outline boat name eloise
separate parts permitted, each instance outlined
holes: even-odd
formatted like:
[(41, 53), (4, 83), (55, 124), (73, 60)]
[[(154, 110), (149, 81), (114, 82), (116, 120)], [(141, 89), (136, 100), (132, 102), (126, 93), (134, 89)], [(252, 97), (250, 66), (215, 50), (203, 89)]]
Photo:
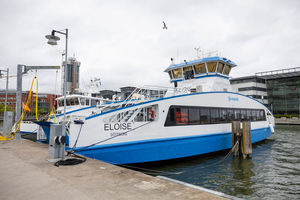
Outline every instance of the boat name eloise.
[(131, 130), (132, 128), (132, 123), (105, 123), (104, 126), (104, 131), (109, 131), (124, 130)]

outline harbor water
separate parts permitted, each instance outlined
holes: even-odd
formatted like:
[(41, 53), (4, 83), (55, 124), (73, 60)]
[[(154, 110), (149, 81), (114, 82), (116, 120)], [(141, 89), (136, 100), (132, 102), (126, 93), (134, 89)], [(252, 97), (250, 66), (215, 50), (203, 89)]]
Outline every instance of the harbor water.
[(194, 158), (186, 160), (180, 160), (173, 162), (165, 162), (146, 167), (152, 170), (157, 170), (162, 172), (156, 172), (156, 175), (164, 176), (217, 191), (222, 192), (226, 194), (245, 199), (300, 199), (300, 126), (277, 125), (275, 133), (271, 137), (264, 141), (253, 145), (253, 150), (252, 159), (233, 158), (232, 155), (225, 160), (223, 159), (229, 151), (226, 151), (216, 154)]

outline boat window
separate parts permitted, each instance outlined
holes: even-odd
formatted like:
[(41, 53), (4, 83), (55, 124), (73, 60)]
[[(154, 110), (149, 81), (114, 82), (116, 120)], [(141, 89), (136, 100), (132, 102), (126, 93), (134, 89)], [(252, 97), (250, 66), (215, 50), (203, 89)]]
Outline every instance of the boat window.
[(234, 112), (234, 120), (240, 120), (241, 118), (241, 110), (237, 109), (235, 109)]
[(170, 79), (173, 79), (172, 72), (173, 71), (168, 71), (168, 73), (170, 77)]
[(259, 120), (261, 121), (266, 119), (264, 110), (260, 110), (259, 113)]
[(66, 99), (66, 105), (69, 106), (71, 105), (70, 100), (71, 99)]
[(231, 68), (229, 65), (226, 65), (224, 70), (224, 74), (229, 75)]
[(210, 122), (210, 115), (209, 108), (201, 108), (200, 112), (201, 116), (200, 118), (201, 120), (201, 124), (209, 124)]
[(216, 62), (207, 62), (208, 73), (209, 72), (215, 72), (216, 70)]
[(206, 73), (206, 68), (204, 63), (200, 64), (198, 64), (194, 66), (195, 71), (195, 75), (196, 74)]
[(248, 119), (247, 118), (247, 114), (246, 110), (241, 110), (241, 118), (239, 119), (244, 120)]
[(229, 108), (207, 107), (183, 106), (170, 106), (168, 114), (165, 122), (165, 126), (193, 125), (210, 124), (215, 124), (230, 123), (233, 121), (239, 121), (248, 120), (253, 122), (258, 121), (266, 121), (265, 111), (262, 109), (253, 109), (233, 108)]
[(176, 108), (176, 124), (188, 124), (188, 109), (186, 108)]
[(58, 103), (58, 104), (61, 108), (63, 105), (63, 100), (59, 100)]
[(188, 116), (189, 124), (200, 124), (200, 112), (199, 108), (189, 108), (188, 112)]
[(190, 67), (184, 67), (183, 69), (184, 75), (184, 77), (187, 81), (189, 79), (193, 79), (194, 77), (194, 72), (192, 66), (188, 66)]
[(257, 121), (257, 114), (256, 110), (252, 110), (251, 113), (251, 121)]
[(228, 119), (226, 120), (233, 121), (235, 120), (234, 113), (233, 109), (228, 109), (227, 111), (227, 115)]
[[(70, 99), (69, 100), (69, 104), (72, 105), (79, 105), (79, 103), (78, 98), (72, 98)], [(68, 104), (68, 103), (67, 102), (67, 104)]]
[(177, 68), (179, 69), (174, 69), (173, 72), (174, 78), (178, 78), (182, 77), (182, 68)]
[(222, 73), (224, 68), (224, 64), (220, 62), (218, 63), (218, 67), (217, 71), (218, 73)]
[(212, 108), (210, 109), (211, 119), (211, 123), (218, 123), (219, 121), (219, 109), (217, 108)]
[(97, 101), (94, 99), (92, 99), (91, 102), (91, 106), (93, 106), (97, 105)]
[(86, 99), (86, 105), (89, 106), (90, 104), (90, 100), (88, 99)]
[(175, 122), (175, 108), (171, 107), (169, 110), (169, 115), (168, 113), (169, 119), (169, 121), (174, 122)]
[(82, 106), (83, 105), (84, 107), (85, 103), (85, 99), (84, 98), (80, 98), (80, 102)]
[(227, 120), (227, 110), (225, 109), (220, 109), (219, 112), (219, 121), (222, 122), (226, 122)]
[(251, 110), (247, 110), (247, 116), (246, 120), (251, 120)]

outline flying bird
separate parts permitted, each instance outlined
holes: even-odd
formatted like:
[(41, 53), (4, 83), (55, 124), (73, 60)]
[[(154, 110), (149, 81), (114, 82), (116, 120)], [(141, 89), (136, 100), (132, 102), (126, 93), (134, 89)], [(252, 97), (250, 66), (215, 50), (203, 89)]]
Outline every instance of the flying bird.
[(163, 24), (163, 29), (167, 29), (166, 23), (163, 21), (162, 20)]

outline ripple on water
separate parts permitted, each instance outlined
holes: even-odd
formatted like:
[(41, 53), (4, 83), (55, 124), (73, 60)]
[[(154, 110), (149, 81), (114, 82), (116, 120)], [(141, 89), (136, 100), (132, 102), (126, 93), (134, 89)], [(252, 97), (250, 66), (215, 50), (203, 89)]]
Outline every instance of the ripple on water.
[(300, 199), (300, 155), (299, 151), (300, 147), (300, 126), (276, 126), (276, 132), (271, 137), (263, 142), (253, 145), (253, 152), (252, 159), (244, 160), (230, 157), (222, 163), (218, 163), (226, 154), (224, 153), (211, 156), (196, 158), (191, 160), (181, 161), (174, 163), (159, 165), (155, 165), (152, 169), (175, 172), (184, 172), (177, 175), (167, 175), (168, 177), (215, 190), (231, 195), (247, 199)]

